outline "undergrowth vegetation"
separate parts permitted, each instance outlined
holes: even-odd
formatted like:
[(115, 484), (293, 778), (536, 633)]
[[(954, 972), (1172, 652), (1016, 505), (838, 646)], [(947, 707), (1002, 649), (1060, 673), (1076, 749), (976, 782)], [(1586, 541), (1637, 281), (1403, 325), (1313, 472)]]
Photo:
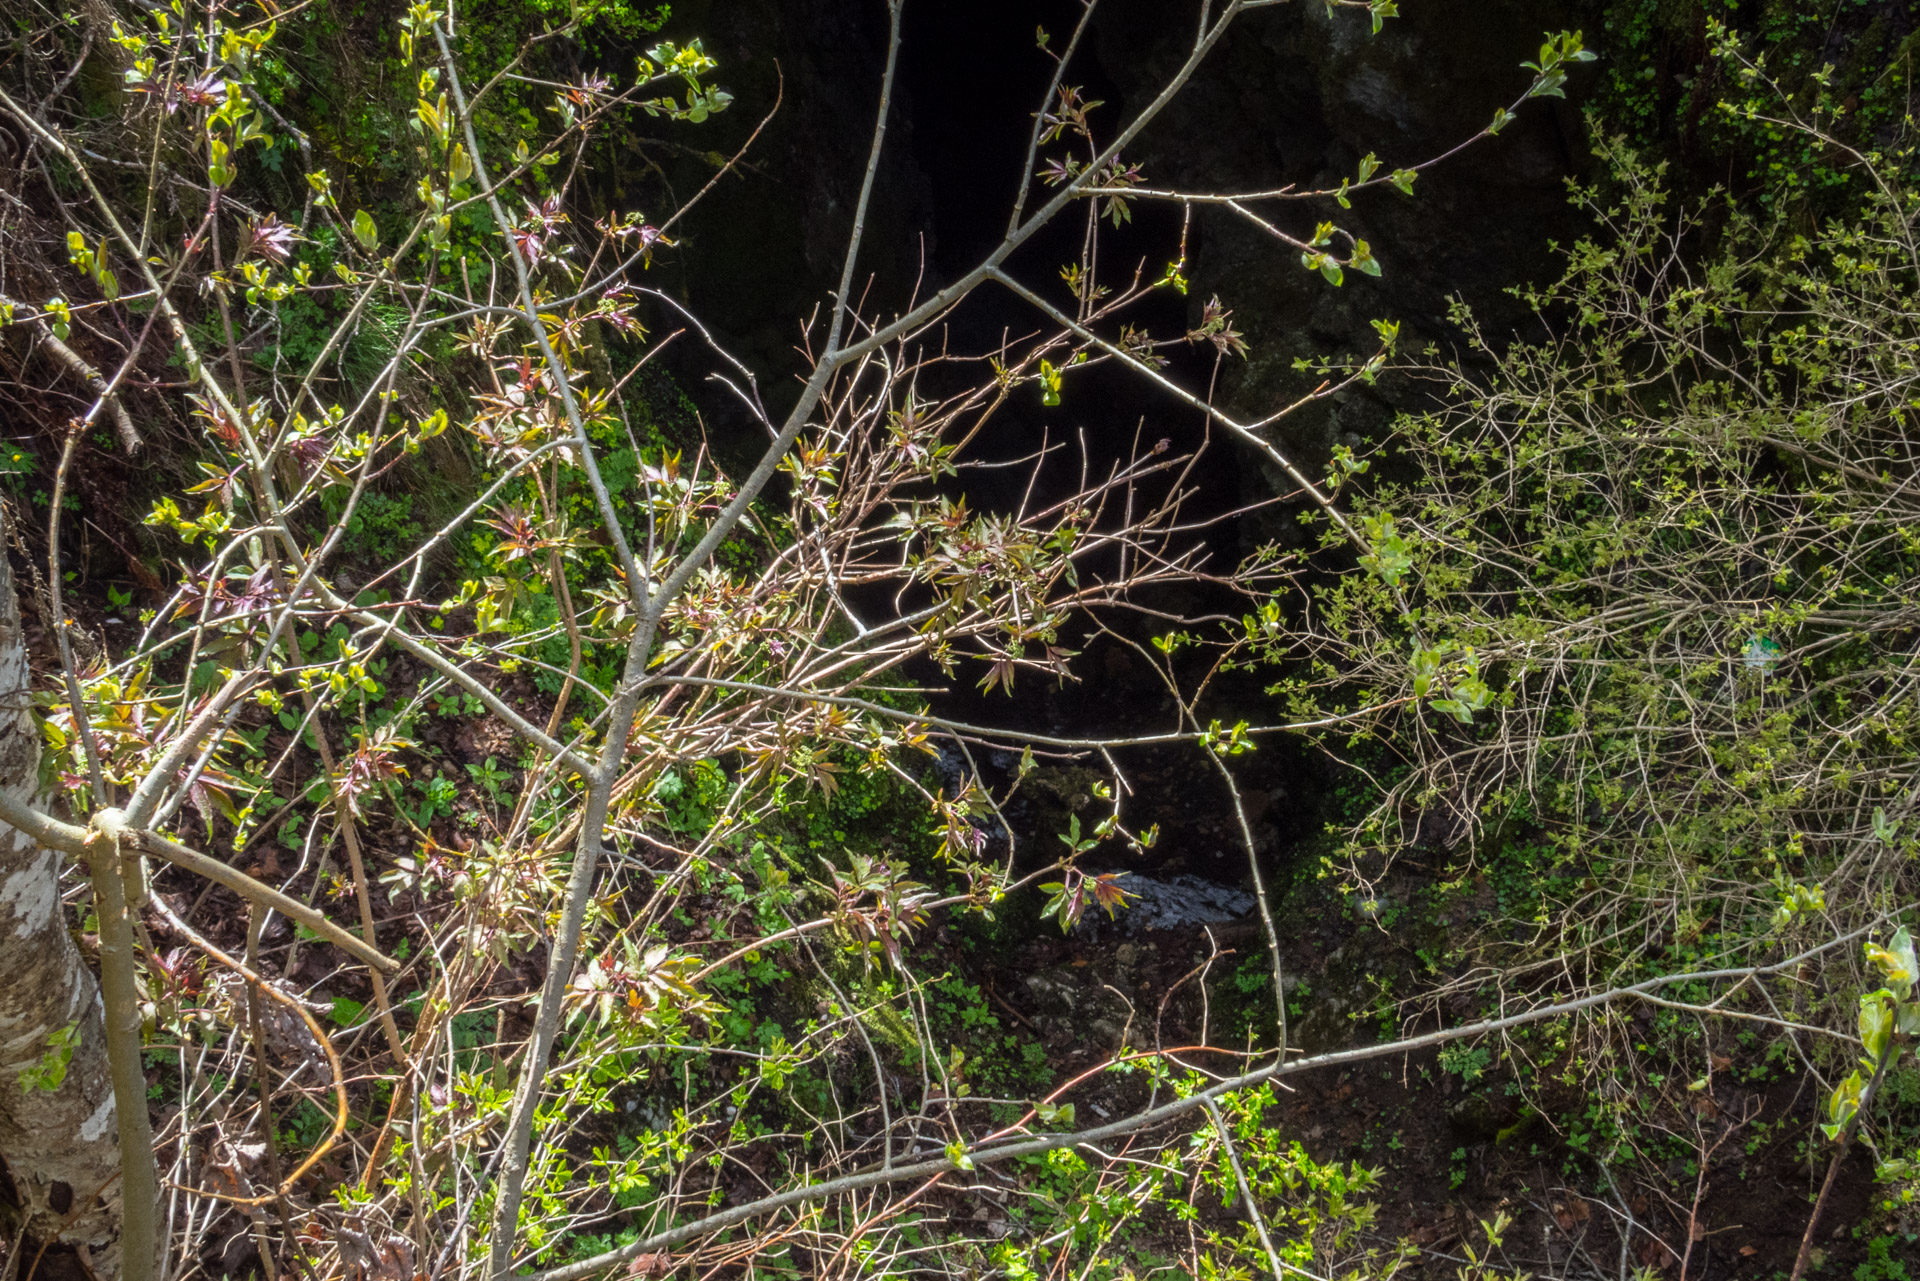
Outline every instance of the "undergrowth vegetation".
[[(1831, 130), (1850, 115), (1816, 72), (1805, 95), (1789, 94), (1719, 29), (1726, 78), (1742, 90), (1717, 108), (1730, 135), (1792, 143), (1803, 162), (1768, 183), (1769, 200), (1671, 200), (1664, 175), (1619, 140), (1601, 144), (1607, 182), (1574, 192), (1597, 230), (1569, 250), (1563, 279), (1530, 295), (1541, 337), (1498, 343), (1460, 309), (1463, 358), (1412, 367), (1438, 384), (1441, 408), (1398, 424), (1391, 477), (1355, 495), (1356, 511), (1382, 547), (1378, 572), (1320, 587), (1315, 629), (1275, 629), (1269, 657), (1299, 660), (1279, 691), (1299, 711), (1352, 710), (1326, 740), (1378, 780), (1341, 826), (1324, 866), (1366, 914), (1415, 943), (1418, 962), (1384, 1007), (1413, 1022), (1451, 1007), (1492, 1011), (1572, 985), (1611, 986), (1678, 969), (1719, 970), (1825, 939), (1869, 939), (1912, 918), (1915, 849), (1912, 630), (1915, 606), (1913, 427), (1920, 216), (1908, 121), (1861, 150)], [(1676, 987), (1653, 1008), (1530, 1028), (1495, 1045), (1501, 1090), (1559, 1140), (1570, 1176), (1615, 1170), (1653, 1177), (1694, 1222), (1737, 1145), (1796, 1144), (1795, 1162), (1825, 1175), (1820, 1207), (1877, 1083), (1885, 1114), (1873, 1124), (1879, 1207), (1859, 1228), (1911, 1246), (1915, 1139), (1920, 1133), (1897, 1048), (1876, 1049), (1873, 1030), (1905, 993), (1911, 967), (1867, 946), (1781, 993)], [(1761, 1123), (1767, 1085), (1785, 1079), (1828, 1100), (1825, 1138)], [(1801, 186), (1814, 156), (1825, 193), (1810, 205)], [(1833, 1038), (1792, 1034), (1806, 1020), (1836, 1029)], [(1810, 1225), (1794, 1273), (1815, 1253)]]

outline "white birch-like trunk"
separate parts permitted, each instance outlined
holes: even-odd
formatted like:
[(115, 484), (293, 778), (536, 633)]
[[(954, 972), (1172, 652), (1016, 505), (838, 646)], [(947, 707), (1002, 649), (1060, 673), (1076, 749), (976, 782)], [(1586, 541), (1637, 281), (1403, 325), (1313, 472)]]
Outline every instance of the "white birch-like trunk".
[[(61, 855), (0, 822), (0, 1157), (19, 1206), (10, 1208), (0, 1187), (0, 1217), (11, 1240), (24, 1213), (29, 1241), (79, 1246), (100, 1281), (120, 1277), (121, 1163), (99, 985), (75, 946), (60, 894)], [(37, 801), (40, 736), (30, 712), (30, 675), (16, 594), (6, 556), (0, 552), (0, 788), (22, 805)], [(47, 1067), (59, 1065), (62, 1042), (71, 1045), (59, 1084), (46, 1089)]]

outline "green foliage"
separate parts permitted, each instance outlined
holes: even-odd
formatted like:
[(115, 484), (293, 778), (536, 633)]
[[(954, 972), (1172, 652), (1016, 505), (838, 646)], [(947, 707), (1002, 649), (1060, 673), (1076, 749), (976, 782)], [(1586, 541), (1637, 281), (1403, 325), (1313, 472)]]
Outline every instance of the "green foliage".
[[(1221, 1111), (1255, 1205), (1263, 1215), (1283, 1263), (1324, 1276), (1391, 1278), (1418, 1254), (1410, 1244), (1382, 1245), (1373, 1230), (1378, 1208), (1368, 1197), (1380, 1188), (1381, 1171), (1354, 1163), (1316, 1162), (1301, 1143), (1266, 1121), (1266, 1111), (1277, 1103), (1270, 1087), (1262, 1086), (1229, 1097)], [(1214, 1276), (1231, 1275), (1235, 1266), (1257, 1273), (1265, 1256), (1252, 1222), (1232, 1231), (1203, 1228)], [(1197, 1134), (1192, 1145), (1208, 1171), (1206, 1178), (1214, 1193), (1229, 1205), (1242, 1201), (1237, 1179), (1225, 1151), (1213, 1146), (1221, 1137), (1218, 1129)]]
[[(1276, 610), (1247, 615), (1239, 633), (1282, 674), (1275, 688), (1298, 719), (1340, 717), (1318, 740), (1356, 765), (1327, 869), (1361, 903), (1395, 902), (1373, 918), (1414, 953), (1417, 983), (1374, 1005), (1388, 1027), (1436, 1007), (1490, 1012), (1686, 969), (1749, 965), (1867, 929), (1885, 947), (1811, 961), (1826, 994), (1801, 1001), (1792, 1016), (1835, 1032), (1816, 1050), (1826, 1139), (1854, 1134), (1882, 1081), (1881, 1214), (1911, 1230), (1915, 1115), (1898, 1070), (1916, 849), (1908, 807), (1920, 778), (1905, 620), (1920, 608), (1920, 480), (1911, 465), (1920, 280), (1911, 140), (1893, 131), (1850, 153), (1830, 108), (1789, 102), (1737, 45), (1723, 45), (1728, 122), (1795, 152), (1756, 176), (1772, 199), (1674, 201), (1661, 168), (1617, 141), (1602, 144), (1609, 180), (1575, 192), (1595, 231), (1569, 249), (1562, 278), (1524, 296), (1541, 323), (1515, 340), (1455, 313), (1472, 358), (1417, 366), (1445, 389), (1440, 407), (1399, 421), (1384, 465), (1335, 473), (1360, 545), (1351, 568), (1318, 581), (1312, 626)], [(1774, 1018), (1789, 998), (1784, 983), (1766, 996), (1673, 988), (1664, 997), (1699, 1007), (1540, 1025), (1486, 1046), (1447, 1046), (1438, 1067), (1554, 1118), (1568, 1174), (1621, 1169), (1684, 1193), (1700, 1160), (1687, 1120), (1726, 1077), (1752, 1084), (1799, 1073), (1803, 1059), (1766, 1028), (1712, 1018), (1707, 1005)], [(1755, 1149), (1822, 1163), (1832, 1154), (1816, 1129), (1791, 1124), (1753, 1135)], [(1813, 158), (1846, 176), (1818, 201), (1807, 199)]]
[(52, 1092), (58, 1090), (65, 1080), (79, 1036), (79, 1025), (77, 1021), (55, 1029), (48, 1034), (47, 1047), (39, 1061), (18, 1072), (19, 1087), (24, 1090)]
[[(1721, 181), (1731, 168), (1741, 195), (1759, 205), (1811, 206), (1822, 217), (1840, 213), (1860, 195), (1858, 171), (1840, 154), (1795, 128), (1723, 110), (1722, 101), (1763, 105), (1775, 117), (1784, 105), (1833, 131), (1846, 143), (1870, 148), (1899, 126), (1908, 109), (1915, 46), (1880, 0), (1842, 0), (1824, 11), (1790, 0), (1738, 5), (1716, 0), (1609, 0), (1602, 17), (1605, 55), (1592, 105), (1601, 119), (1645, 153), (1688, 158), (1686, 183), (1695, 172)], [(1733, 74), (1715, 47), (1721, 23), (1770, 84)]]
[(961, 1077), (960, 1088), (965, 1092), (1012, 1099), (1042, 1097), (1055, 1080), (1044, 1044), (1011, 1029), (991, 1007), (980, 986), (951, 974), (929, 984), (925, 996), (929, 1022), (936, 1044), (945, 1044), (961, 1052), (953, 1076)]
[[(1683, 904), (1668, 958), (1735, 955), (1772, 935), (1780, 893), (1795, 907), (1783, 920), (1838, 907), (1832, 884), (1821, 899), (1810, 889), (1854, 847), (1854, 818), (1902, 795), (1917, 764), (1906, 745), (1906, 708), (1881, 693), (1903, 660), (1866, 622), (1911, 607), (1920, 558), (1882, 490), (1872, 441), (1906, 423), (1914, 272), (1899, 248), (1915, 207), (1904, 193), (1873, 198), (1853, 223), (1834, 223), (1812, 239), (1754, 225), (1681, 291), (1648, 278), (1676, 252), (1658, 176), (1612, 150), (1626, 198), (1615, 206), (1584, 196), (1609, 232), (1572, 250), (1567, 278), (1534, 300), (1581, 318), (1565, 339), (1488, 350), (1498, 372), (1484, 384), (1453, 368), (1459, 407), (1403, 423), (1402, 438), (1423, 479), (1382, 484), (1358, 498), (1374, 552), (1369, 579), (1352, 578), (1323, 592), (1325, 669), (1359, 705), (1404, 693), (1477, 728), (1458, 741), (1428, 734), (1408, 711), (1387, 712), (1396, 733), (1469, 783), (1447, 803), (1464, 821), (1538, 834), (1538, 854), (1481, 864), (1519, 877), (1500, 914), (1517, 924), (1563, 922), (1585, 946), (1618, 918), (1665, 892)], [(1353, 855), (1395, 844), (1385, 807), (1359, 823)], [(1407, 593), (1419, 631), (1380, 590), (1383, 582)], [(1431, 775), (1413, 771), (1390, 794), (1414, 799)], [(1643, 862), (1635, 852), (1650, 841), (1680, 861)], [(1570, 912), (1595, 879), (1607, 892)], [(1876, 902), (1889, 883), (1849, 891)], [(1523, 775), (1496, 767), (1504, 759), (1527, 759)], [(1386, 646), (1412, 645), (1412, 663)], [(1833, 725), (1861, 727), (1834, 741)], [(1756, 661), (1752, 636), (1771, 647)]]
[(388, 494), (376, 490), (362, 494), (350, 513), (346, 512), (346, 494), (338, 490), (328, 490), (323, 496), (323, 510), (331, 520), (338, 521), (345, 512), (344, 537), (341, 553), (346, 559), (365, 565), (384, 565), (392, 562), (417, 542), (425, 530), (415, 515), (416, 495), (409, 493)]
[(1438, 1056), (1439, 1065), (1443, 1070), (1459, 1077), (1463, 1085), (1470, 1086), (1485, 1074), (1491, 1062), (1491, 1051), (1483, 1046), (1470, 1046), (1464, 1043), (1454, 1043), (1442, 1048)]
[(1913, 1238), (1897, 1239), (1893, 1236), (1882, 1234), (1873, 1237), (1868, 1243), (1866, 1260), (1853, 1271), (1853, 1281), (1914, 1281), (1914, 1275), (1907, 1266), (1917, 1241)]

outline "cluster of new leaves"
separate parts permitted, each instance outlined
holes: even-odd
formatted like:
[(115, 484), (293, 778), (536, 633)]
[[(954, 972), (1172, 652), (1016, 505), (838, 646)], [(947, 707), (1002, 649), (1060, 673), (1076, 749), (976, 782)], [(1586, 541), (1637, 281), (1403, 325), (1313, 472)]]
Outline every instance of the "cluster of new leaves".
[(1911, 933), (1903, 925), (1885, 945), (1866, 944), (1866, 958), (1882, 978), (1886, 986), (1860, 996), (1858, 1024), (1863, 1053), (1860, 1066), (1835, 1086), (1829, 1097), (1826, 1120), (1821, 1126), (1829, 1139), (1838, 1139), (1851, 1131), (1855, 1119), (1866, 1102), (1870, 1082), (1879, 1082), (1895, 1064), (1901, 1049), (1920, 1036), (1920, 1002), (1914, 999), (1916, 981), (1920, 979), (1920, 965)]
[(912, 942), (914, 928), (926, 923), (925, 906), (933, 897), (924, 886), (909, 879), (885, 861), (849, 853), (847, 872), (829, 863), (832, 905), (830, 911), (834, 925), (850, 949), (864, 956), (881, 955), (889, 964), (905, 968), (904, 947)]
[(577, 1004), (576, 1018), (591, 1017), (604, 1027), (622, 1027), (651, 1039), (673, 1035), (678, 1020), (714, 1013), (719, 1007), (699, 991), (693, 981), (700, 966), (696, 957), (672, 955), (668, 945), (656, 945), (642, 950), (629, 939), (623, 939), (619, 951), (606, 953), (586, 963), (570, 985)]

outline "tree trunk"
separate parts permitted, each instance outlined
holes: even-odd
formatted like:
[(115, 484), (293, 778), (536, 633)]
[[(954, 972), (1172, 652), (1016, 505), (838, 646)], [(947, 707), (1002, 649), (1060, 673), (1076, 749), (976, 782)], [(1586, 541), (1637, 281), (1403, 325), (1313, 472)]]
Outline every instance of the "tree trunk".
[[(0, 823), (0, 1152), (18, 1206), (0, 1205), (11, 1242), (24, 1213), (29, 1238), (43, 1245), (58, 1242), (82, 1249), (94, 1275), (104, 1281), (120, 1278), (121, 1162), (99, 986), (75, 946), (60, 897), (60, 855)], [(36, 800), (41, 737), (30, 713), (30, 676), (16, 595), (6, 556), (0, 551), (0, 787), (25, 804)]]

